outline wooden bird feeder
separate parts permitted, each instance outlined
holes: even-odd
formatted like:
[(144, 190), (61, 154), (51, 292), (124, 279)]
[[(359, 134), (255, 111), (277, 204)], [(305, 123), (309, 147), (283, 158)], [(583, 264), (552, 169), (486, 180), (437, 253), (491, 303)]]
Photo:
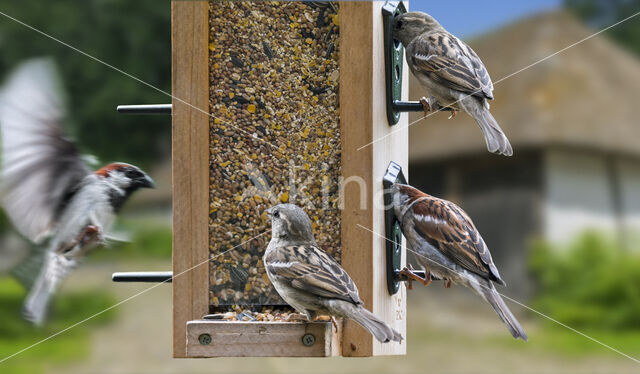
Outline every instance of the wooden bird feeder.
[[(247, 320), (203, 319), (206, 315), (229, 312), (236, 308), (258, 311), (287, 309), (266, 279), (261, 259), (271, 234), (263, 210), (281, 201), (301, 205), (312, 219), (318, 244), (338, 260), (352, 277), (367, 308), (406, 337), (406, 287), (391, 296), (387, 286), (385, 225), (381, 182), (391, 161), (407, 170), (408, 148), (407, 116), (400, 116), (396, 126), (389, 125), (386, 110), (384, 40), (381, 2), (302, 3), (172, 1), (172, 101), (173, 236), (173, 357), (284, 356), (313, 357), (405, 354), (407, 342), (381, 344), (352, 320), (342, 320), (336, 332), (330, 322), (294, 322)], [(407, 97), (407, 83), (401, 87), (401, 97)], [(407, 82), (408, 68), (398, 70)]]

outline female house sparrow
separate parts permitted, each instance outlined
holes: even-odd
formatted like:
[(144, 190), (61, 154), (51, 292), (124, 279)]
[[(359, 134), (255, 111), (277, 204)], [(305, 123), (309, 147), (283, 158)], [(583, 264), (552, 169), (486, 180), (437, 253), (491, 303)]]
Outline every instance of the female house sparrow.
[(463, 110), (473, 117), (483, 132), (488, 150), (493, 153), (511, 156), (513, 152), (509, 141), (490, 112), (488, 101), (493, 99), (493, 85), (487, 70), (478, 56), (469, 46), (447, 31), (430, 15), (420, 12), (408, 12), (394, 18), (393, 37), (406, 47), (406, 60), (412, 72), (431, 96), (428, 100), (423, 97), (421, 101), (427, 114), (433, 104), (453, 109), (453, 118), (458, 110)]
[(409, 269), (403, 269), (402, 273), (426, 285), (430, 283), (430, 273), (447, 280), (446, 286), (450, 286), (451, 282), (468, 287), (490, 304), (515, 338), (528, 339), (523, 329), (504, 302), (494, 287), (493, 282), (505, 285), (499, 274), (486, 245), (468, 215), (454, 203), (428, 195), (408, 185), (394, 184), (392, 189), (394, 213), (399, 221), (404, 235), (407, 239), (409, 247), (418, 254), (417, 260), (425, 269), (428, 275), (423, 279), (411, 273)]
[(281, 297), (290, 305), (310, 321), (314, 319), (319, 313), (352, 319), (370, 332), (379, 342), (402, 341), (402, 336), (388, 325), (376, 317), (364, 307), (355, 284), (342, 267), (332, 258), (317, 246), (312, 230), (312, 224), (307, 214), (300, 208), (292, 204), (281, 204), (266, 210), (272, 221), (272, 238), (265, 252), (263, 259), (268, 277)]
[(122, 163), (110, 164), (93, 173), (86, 165), (72, 142), (64, 138), (60, 126), (64, 116), (64, 109), (53, 64), (47, 60), (33, 60), (22, 65), (11, 75), (0, 96), (0, 131), (2, 139), (2, 155), (0, 175), (0, 200), (9, 218), (20, 233), (39, 246), (46, 246), (44, 262), (31, 288), (23, 307), (24, 317), (38, 325), (44, 321), (49, 300), (64, 278), (76, 267), (78, 262), (87, 252), (98, 244), (103, 244), (105, 234), (109, 229), (119, 208), (135, 190), (153, 186), (153, 182), (145, 173), (135, 166)]

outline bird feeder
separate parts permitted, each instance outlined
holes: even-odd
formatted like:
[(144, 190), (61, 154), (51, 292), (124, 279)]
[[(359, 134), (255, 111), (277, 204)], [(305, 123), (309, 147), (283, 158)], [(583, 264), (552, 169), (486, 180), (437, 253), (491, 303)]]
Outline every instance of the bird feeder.
[[(261, 258), (270, 238), (270, 224), (263, 213), (266, 208), (284, 201), (302, 206), (312, 219), (318, 245), (341, 263), (357, 285), (365, 307), (406, 337), (406, 290), (401, 285), (394, 294), (387, 283), (387, 263), (382, 181), (391, 162), (407, 170), (407, 116), (398, 116), (394, 127), (389, 124), (386, 109), (383, 2), (231, 2), (173, 1), (172, 5), (172, 68), (173, 270), (173, 357), (276, 356), (367, 356), (406, 353), (406, 342), (381, 344), (353, 321), (343, 320), (335, 329), (330, 322), (284, 322), (249, 314), (239, 317), (234, 311), (249, 310), (265, 317), (288, 309), (267, 280)], [(395, 70), (407, 83), (408, 68)], [(407, 98), (406, 82), (395, 94)], [(225, 319), (225, 312), (235, 316), (234, 320)]]

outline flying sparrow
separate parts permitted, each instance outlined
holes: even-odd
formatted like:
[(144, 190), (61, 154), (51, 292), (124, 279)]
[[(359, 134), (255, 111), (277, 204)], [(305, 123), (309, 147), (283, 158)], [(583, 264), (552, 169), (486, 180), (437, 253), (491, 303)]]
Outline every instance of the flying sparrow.
[(380, 342), (401, 341), (403, 337), (388, 325), (376, 317), (364, 307), (355, 284), (339, 263), (318, 247), (313, 234), (311, 221), (306, 213), (294, 204), (281, 204), (266, 210), (272, 221), (272, 238), (265, 252), (263, 259), (268, 277), (278, 293), (286, 302), (310, 321), (315, 319), (320, 314), (325, 314), (352, 319), (366, 329)]
[(431, 97), (420, 99), (426, 112), (443, 106), (453, 109), (452, 119), (459, 110), (464, 111), (474, 118), (484, 135), (488, 150), (493, 153), (511, 156), (513, 152), (509, 141), (490, 112), (488, 100), (493, 100), (493, 85), (487, 70), (478, 56), (469, 46), (447, 31), (430, 15), (420, 12), (408, 12), (394, 18), (393, 37), (406, 47), (406, 59), (411, 71)]
[(506, 286), (500, 276), (487, 247), (468, 215), (454, 203), (428, 195), (408, 185), (394, 184), (392, 189), (394, 213), (399, 221), (404, 235), (407, 239), (409, 247), (417, 254), (416, 261), (426, 269), (426, 277), (423, 279), (411, 273), (409, 269), (403, 269), (402, 274), (427, 285), (431, 282), (431, 273), (446, 281), (445, 286), (450, 286), (451, 282), (468, 287), (490, 304), (515, 338), (528, 339), (524, 331), (496, 290), (493, 282)]
[(59, 82), (52, 62), (45, 59), (27, 61), (11, 74), (0, 94), (0, 131), (2, 139), (2, 155), (0, 175), (0, 200), (9, 218), (17, 230), (36, 245), (45, 247), (43, 263), (38, 274), (33, 274), (34, 280), (23, 307), (23, 316), (35, 324), (43, 324), (51, 296), (84, 255), (98, 245), (104, 244), (105, 236), (114, 220), (117, 212), (130, 195), (137, 189), (153, 187), (153, 181), (141, 170), (135, 166), (123, 163), (116, 163), (105, 166), (94, 172), (89, 169), (73, 142), (63, 137), (61, 126), (65, 113)]

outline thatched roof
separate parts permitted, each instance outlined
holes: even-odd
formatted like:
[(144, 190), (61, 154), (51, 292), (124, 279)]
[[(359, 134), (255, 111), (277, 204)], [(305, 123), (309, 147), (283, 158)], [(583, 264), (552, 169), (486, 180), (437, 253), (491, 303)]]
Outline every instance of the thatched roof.
[[(511, 141), (515, 152), (524, 147), (539, 147), (544, 145), (577, 146), (609, 151), (640, 154), (640, 125), (637, 114), (640, 109), (640, 61), (610, 41), (603, 35), (598, 35), (533, 67), (495, 84), (494, 99), (491, 103), (492, 112)], [(535, 16), (469, 42), (482, 59), (495, 82), (594, 33), (564, 12), (554, 12)], [(447, 112), (434, 115), (410, 127), (410, 160), (430, 159), (485, 151), (485, 145), (480, 131), (473, 120), (462, 112), (449, 122)], [(414, 100), (423, 95), (417, 82), (413, 78), (410, 82), (410, 97)], [(410, 122), (421, 116), (412, 113)]]

